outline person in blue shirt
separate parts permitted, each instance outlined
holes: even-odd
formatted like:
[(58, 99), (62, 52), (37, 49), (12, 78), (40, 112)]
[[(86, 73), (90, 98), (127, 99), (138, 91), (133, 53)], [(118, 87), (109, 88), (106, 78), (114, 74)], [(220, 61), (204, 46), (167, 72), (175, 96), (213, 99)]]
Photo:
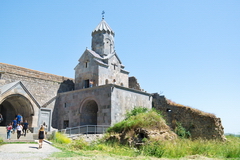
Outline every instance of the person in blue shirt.
[(20, 124), (22, 119), (22, 117), (19, 113), (16, 117), (17, 119), (17, 124)]
[(17, 118), (16, 118), (12, 121), (12, 125), (13, 133), (14, 135), (17, 125)]

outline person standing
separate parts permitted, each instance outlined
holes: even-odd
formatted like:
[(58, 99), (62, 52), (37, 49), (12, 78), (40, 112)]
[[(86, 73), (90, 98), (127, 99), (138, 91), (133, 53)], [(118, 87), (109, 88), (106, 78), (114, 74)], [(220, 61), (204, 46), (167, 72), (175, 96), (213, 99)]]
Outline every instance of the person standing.
[(22, 117), (19, 113), (16, 117), (17, 119), (17, 124), (20, 124), (22, 119)]
[(26, 135), (26, 134), (28, 127), (28, 123), (26, 119), (25, 122), (23, 124), (23, 133), (25, 137)]
[(40, 127), (38, 135), (39, 143), (39, 149), (42, 148), (43, 140), (45, 136), (45, 131), (43, 126), (41, 126), (41, 129)]
[(23, 117), (24, 116), (20, 115), (21, 117), (20, 124), (23, 124)]
[(11, 133), (12, 127), (11, 123), (9, 123), (6, 128), (7, 130), (7, 140), (10, 140), (11, 136)]
[(47, 134), (48, 129), (46, 123), (44, 121), (43, 125), (42, 125), (45, 131), (46, 136)]
[(17, 131), (17, 139), (19, 139), (21, 135), (22, 129), (22, 125), (18, 124), (17, 125), (16, 129)]
[(17, 118), (16, 118), (12, 121), (12, 125), (13, 133), (14, 135), (17, 125)]
[(3, 117), (1, 113), (0, 114), (0, 124), (3, 120)]

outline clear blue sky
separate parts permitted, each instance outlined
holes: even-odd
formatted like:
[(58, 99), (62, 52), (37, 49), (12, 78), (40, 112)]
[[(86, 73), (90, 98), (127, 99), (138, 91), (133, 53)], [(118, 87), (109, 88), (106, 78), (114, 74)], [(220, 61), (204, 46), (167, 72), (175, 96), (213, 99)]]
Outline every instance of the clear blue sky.
[(0, 62), (19, 66), (53, 74), (74, 78), (74, 68), (86, 47), (91, 48), (91, 33), (101, 20), (101, 11), (105, 10), (105, 20), (115, 32), (115, 49), (122, 62), (130, 72), (130, 76), (135, 76), (143, 89), (150, 93), (160, 93), (175, 102), (214, 114), (221, 119), (226, 133), (240, 134), (240, 28), (240, 0), (215, 1), (203, 0), (194, 0), (170, 1), (150, 0), (146, 1), (132, 0), (111, 1), (105, 0), (98, 1), (94, 0), (83, 1), (77, 0), (47, 0), (35, 1), (31, 0), (17, 1), (2, 1), (0, 3)]

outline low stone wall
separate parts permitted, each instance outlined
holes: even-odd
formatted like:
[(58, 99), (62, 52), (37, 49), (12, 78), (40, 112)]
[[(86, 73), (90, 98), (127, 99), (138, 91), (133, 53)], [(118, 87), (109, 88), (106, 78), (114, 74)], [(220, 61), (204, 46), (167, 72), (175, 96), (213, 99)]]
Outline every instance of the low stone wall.
[(190, 107), (185, 106), (174, 103), (168, 100), (163, 96), (158, 95), (160, 94), (155, 93), (154, 95), (153, 93), (153, 108), (157, 108), (156, 109), (161, 111), (167, 123), (173, 130), (177, 127), (177, 123), (180, 123), (182, 127), (183, 127), (188, 131), (191, 133), (191, 138), (196, 139), (196, 138), (211, 139), (216, 139), (225, 140), (224, 133), (224, 129), (221, 123), (221, 119), (212, 114), (200, 111), (201, 110), (194, 109)]

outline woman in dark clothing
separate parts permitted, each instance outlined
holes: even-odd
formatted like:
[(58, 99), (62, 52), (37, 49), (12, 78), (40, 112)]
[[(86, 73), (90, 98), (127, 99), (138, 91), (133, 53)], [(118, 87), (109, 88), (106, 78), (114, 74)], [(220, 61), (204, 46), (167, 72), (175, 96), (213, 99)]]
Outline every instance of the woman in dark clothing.
[(39, 144), (39, 149), (42, 148), (42, 145), (45, 134), (44, 135), (45, 130), (44, 132), (44, 128), (42, 125), (41, 127), (38, 134)]
[(26, 135), (26, 134), (28, 127), (28, 123), (26, 119), (25, 122), (23, 124), (23, 133), (25, 137)]

